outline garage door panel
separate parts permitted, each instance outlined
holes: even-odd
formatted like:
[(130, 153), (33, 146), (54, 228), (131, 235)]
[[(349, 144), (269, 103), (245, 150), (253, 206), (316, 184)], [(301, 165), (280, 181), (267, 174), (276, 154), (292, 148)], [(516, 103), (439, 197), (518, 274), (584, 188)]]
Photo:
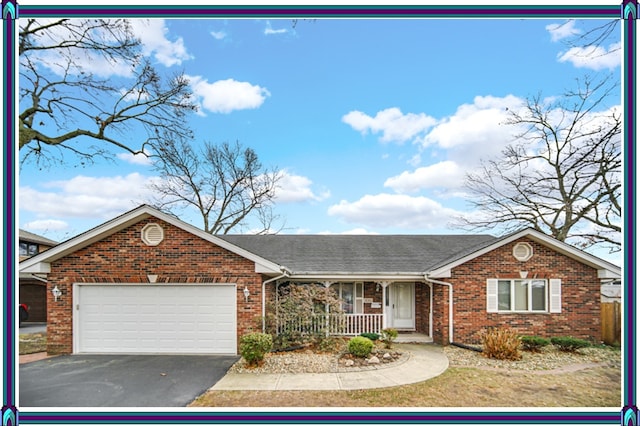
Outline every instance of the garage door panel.
[(76, 352), (85, 353), (209, 353), (236, 354), (236, 291), (234, 285), (199, 286), (181, 285), (164, 286), (148, 285), (77, 285), (79, 310), (74, 332), (76, 339)]

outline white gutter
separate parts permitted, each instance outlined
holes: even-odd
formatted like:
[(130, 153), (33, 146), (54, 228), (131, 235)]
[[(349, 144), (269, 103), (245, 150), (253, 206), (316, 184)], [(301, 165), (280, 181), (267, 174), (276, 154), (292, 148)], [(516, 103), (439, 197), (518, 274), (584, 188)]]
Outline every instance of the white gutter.
[(424, 280), (428, 282), (448, 286), (449, 288), (449, 343), (454, 343), (453, 337), (454, 333), (453, 320), (453, 288), (452, 284), (447, 282), (435, 280), (427, 277), (426, 273), (424, 276)]
[(281, 267), (281, 275), (267, 280), (262, 283), (262, 332), (265, 333), (266, 329), (265, 316), (266, 318), (266, 284), (290, 276), (291, 271), (284, 267)]

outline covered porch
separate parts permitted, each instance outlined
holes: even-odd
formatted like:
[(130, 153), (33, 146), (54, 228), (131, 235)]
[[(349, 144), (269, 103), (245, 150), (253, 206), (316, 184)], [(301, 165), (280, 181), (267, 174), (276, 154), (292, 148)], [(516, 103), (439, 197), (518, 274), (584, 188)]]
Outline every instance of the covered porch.
[(281, 322), (276, 311), (276, 329), (278, 334), (289, 333), (334, 336), (356, 336), (366, 332), (380, 334), (386, 328), (394, 328), (401, 333), (396, 342), (409, 341), (432, 342), (432, 317), (433, 295), (431, 284), (423, 281), (393, 281), (389, 280), (365, 281), (325, 281), (310, 282), (290, 281), (276, 283), (274, 299), (278, 299), (282, 285), (321, 285), (327, 291), (333, 291), (341, 302), (341, 313), (331, 313), (328, 305), (323, 312), (316, 312), (309, 318), (291, 318)]

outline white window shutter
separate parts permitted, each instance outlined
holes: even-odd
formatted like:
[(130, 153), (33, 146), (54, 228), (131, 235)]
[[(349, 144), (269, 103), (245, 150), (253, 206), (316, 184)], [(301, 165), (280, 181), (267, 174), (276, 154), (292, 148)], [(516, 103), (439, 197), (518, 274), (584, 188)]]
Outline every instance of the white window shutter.
[(562, 309), (561, 304), (562, 306), (561, 299), (561, 279), (550, 279), (549, 282), (550, 287), (549, 290), (549, 313), (561, 313)]
[(487, 279), (487, 286), (486, 290), (487, 296), (487, 312), (498, 312), (498, 279)]

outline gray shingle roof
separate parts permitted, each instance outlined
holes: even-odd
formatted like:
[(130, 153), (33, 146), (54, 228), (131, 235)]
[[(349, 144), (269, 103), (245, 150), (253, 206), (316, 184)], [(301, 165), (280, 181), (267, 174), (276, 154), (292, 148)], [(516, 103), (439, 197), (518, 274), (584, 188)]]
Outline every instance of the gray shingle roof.
[(22, 229), (19, 229), (19, 240), (22, 241), (35, 243), (44, 245), (53, 246), (57, 245), (58, 242)]
[(452, 259), (474, 251), (476, 247), (482, 247), (496, 240), (494, 236), (484, 235), (285, 235), (218, 235), (218, 237), (257, 255), (287, 268), (297, 274), (359, 273), (363, 274), (404, 273), (410, 274), (423, 273)]

